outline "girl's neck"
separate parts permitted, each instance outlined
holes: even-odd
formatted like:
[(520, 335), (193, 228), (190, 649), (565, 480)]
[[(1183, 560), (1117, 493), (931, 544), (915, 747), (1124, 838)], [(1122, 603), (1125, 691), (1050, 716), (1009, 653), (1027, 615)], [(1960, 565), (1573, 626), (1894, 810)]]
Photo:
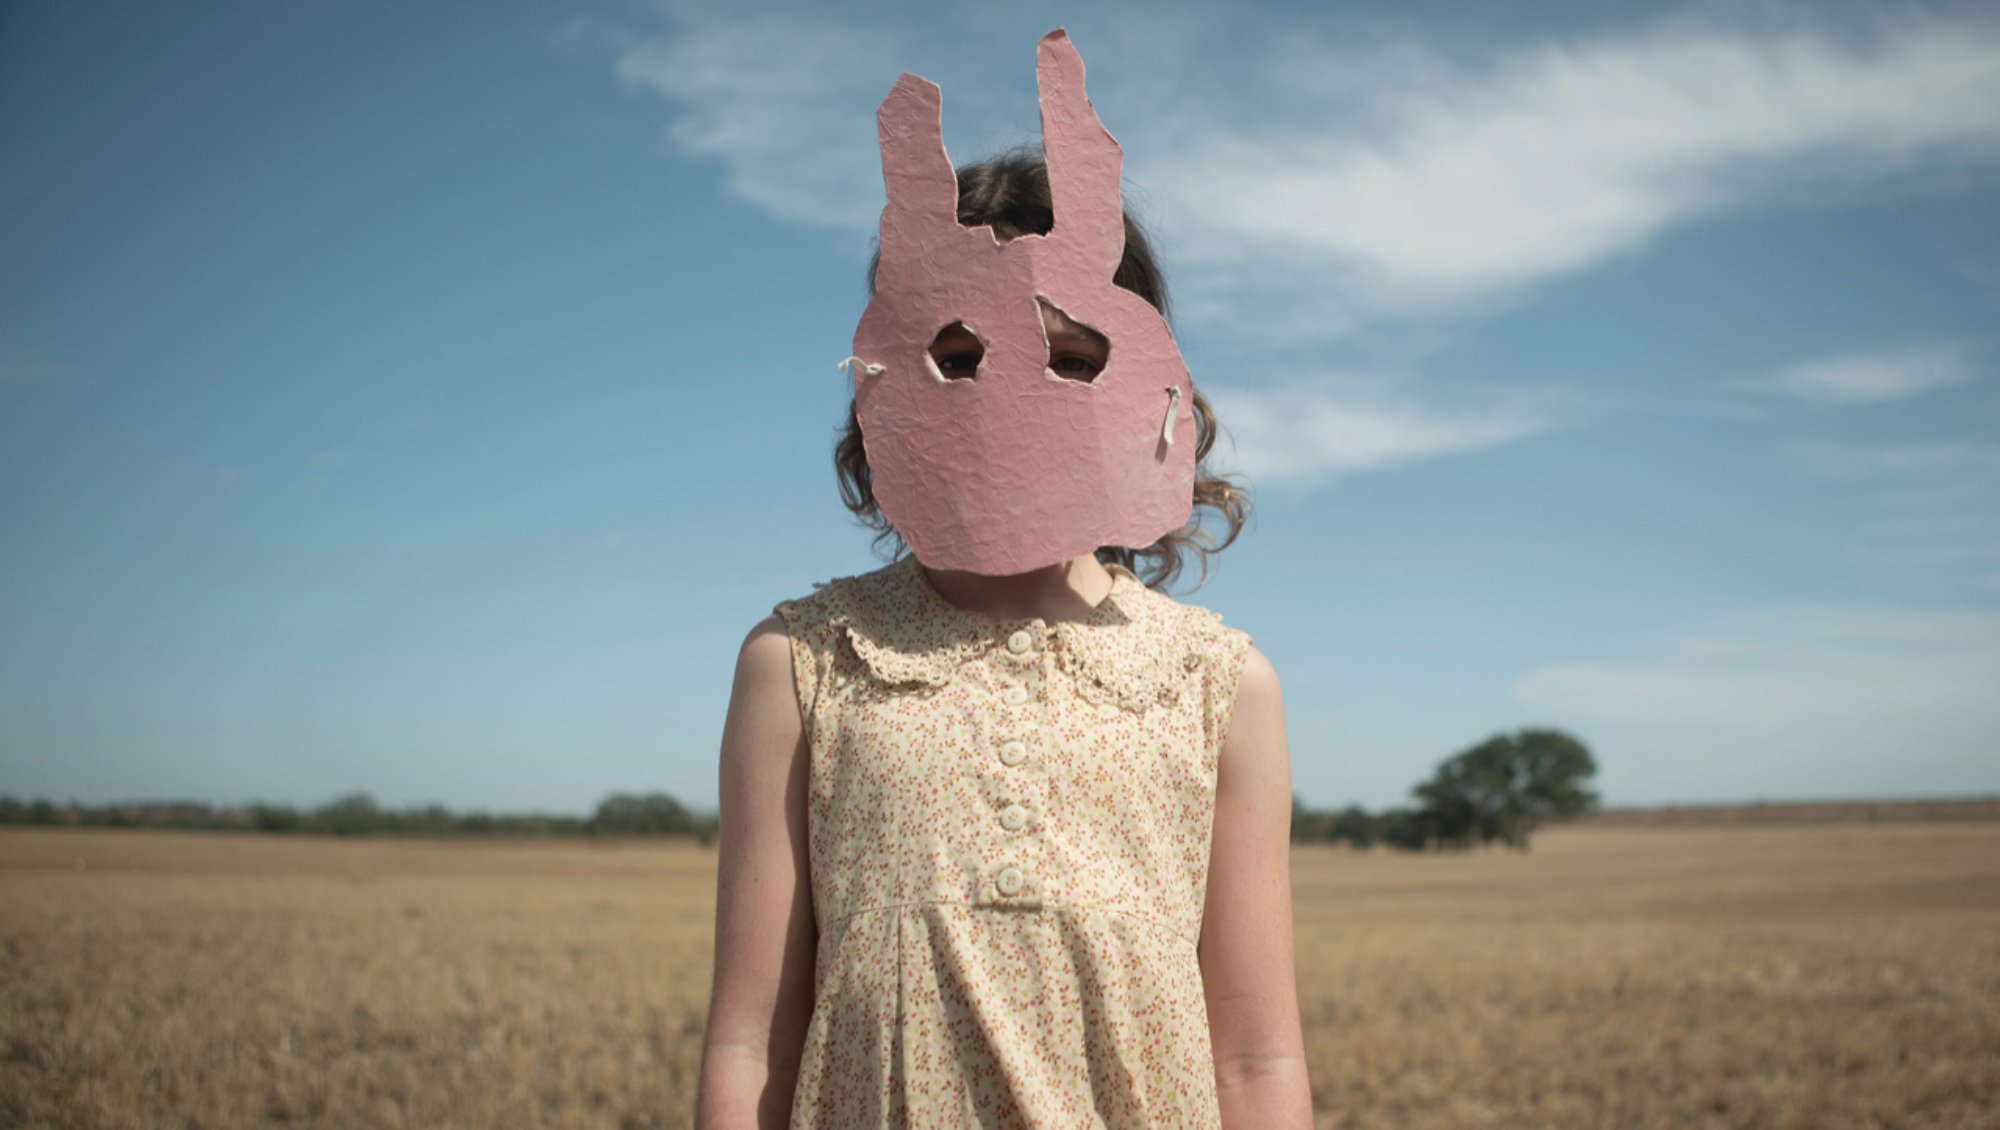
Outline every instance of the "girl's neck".
[(1038, 618), (1050, 622), (1078, 619), (1090, 614), (1109, 594), (1115, 582), (1112, 573), (1092, 555), (1085, 555), (1026, 573), (998, 576), (922, 567), (935, 592), (956, 608), (998, 620)]

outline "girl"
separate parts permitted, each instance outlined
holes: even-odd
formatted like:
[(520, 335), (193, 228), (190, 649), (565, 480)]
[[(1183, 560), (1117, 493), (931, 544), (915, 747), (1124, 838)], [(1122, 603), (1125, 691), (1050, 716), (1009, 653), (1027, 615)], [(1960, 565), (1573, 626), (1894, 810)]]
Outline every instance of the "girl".
[[(834, 455), (844, 502), (898, 551), (890, 566), (823, 584), (752, 628), (740, 651), (722, 742), (716, 960), (698, 1103), (698, 1127), (1311, 1127), (1311, 1104), (1295, 990), (1288, 866), (1291, 789), (1278, 678), (1245, 634), (1156, 590), (1235, 540), (1248, 500), (1202, 466), (1216, 423), (1199, 391), (1182, 416), (1177, 385), (1154, 385), (1143, 400), (1152, 450), (1135, 483), (1177, 482), (1180, 523), (1144, 545), (1106, 545), (1026, 569), (954, 566), (1026, 560), (1075, 517), (1068, 507), (1029, 508), (1009, 520), (976, 486), (1005, 480), (1046, 490), (1047, 470), (1017, 421), (986, 414), (951, 442), (897, 432), (886, 386), (900, 366), (857, 359), (857, 403)], [(1059, 96), (1081, 100), (1081, 67), (1058, 31), (1043, 41), (1044, 148), (931, 174), (933, 185), (955, 182), (957, 230), (982, 233), (969, 247), (1001, 256), (1013, 240), (1054, 248), (1078, 204), (1079, 172), (1110, 138), (1060, 133)], [(1047, 395), (1098, 396), (1147, 352), (1123, 313), (1079, 316), (1086, 302), (1053, 273), (1034, 292), (1046, 349)], [(1012, 336), (986, 311), (936, 332), (911, 396), (995, 388)], [(907, 75), (882, 110), (891, 202), (870, 287), (877, 300), (914, 270), (901, 242), (914, 222), (889, 222), (924, 159), (898, 165), (901, 112), (936, 108)], [(1163, 318), (1166, 293), (1143, 231), (1114, 207), (1115, 286)], [(886, 475), (885, 451), (964, 471), (966, 481)], [(1092, 483), (1075, 507), (1111, 496), (1113, 524), (1145, 507)], [(953, 540), (998, 526), (1009, 533), (999, 546)], [(1219, 544), (1198, 524), (1202, 507), (1227, 529)], [(1171, 478), (1172, 457), (1191, 457), (1189, 479)], [(979, 265), (932, 249), (923, 261)], [(1088, 420), (1061, 443), (1089, 445)], [(982, 517), (961, 531), (950, 525), (960, 511)], [(1122, 443), (1123, 419), (1104, 425)]]

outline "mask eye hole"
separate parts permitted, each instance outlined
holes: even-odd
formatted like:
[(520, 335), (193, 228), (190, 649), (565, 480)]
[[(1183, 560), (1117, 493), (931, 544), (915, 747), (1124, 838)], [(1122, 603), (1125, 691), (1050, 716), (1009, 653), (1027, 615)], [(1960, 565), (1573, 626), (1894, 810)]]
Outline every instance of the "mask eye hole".
[(953, 322), (942, 328), (930, 344), (928, 352), (932, 367), (939, 379), (948, 381), (974, 379), (985, 351), (985, 346), (974, 332), (964, 322)]
[(1092, 383), (1108, 364), (1111, 344), (1106, 336), (1094, 328), (1072, 318), (1045, 298), (1038, 296), (1045, 338), (1049, 348), (1047, 367), (1050, 373), (1061, 379), (1085, 383)]

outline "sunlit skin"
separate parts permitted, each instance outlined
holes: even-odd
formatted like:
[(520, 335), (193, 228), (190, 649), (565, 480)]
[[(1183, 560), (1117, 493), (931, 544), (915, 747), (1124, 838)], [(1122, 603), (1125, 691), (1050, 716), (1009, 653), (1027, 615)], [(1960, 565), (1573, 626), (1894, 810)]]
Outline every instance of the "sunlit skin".
[[(1070, 319), (1056, 308), (1043, 303), (1041, 310), (1044, 329), (1050, 349), (1047, 367), (1059, 377), (1084, 382), (1093, 381), (1109, 361), (1109, 341), (1101, 334)], [(974, 378), (985, 349), (977, 337), (963, 325), (955, 323), (942, 331), (930, 346), (930, 354), (942, 375), (948, 379)]]

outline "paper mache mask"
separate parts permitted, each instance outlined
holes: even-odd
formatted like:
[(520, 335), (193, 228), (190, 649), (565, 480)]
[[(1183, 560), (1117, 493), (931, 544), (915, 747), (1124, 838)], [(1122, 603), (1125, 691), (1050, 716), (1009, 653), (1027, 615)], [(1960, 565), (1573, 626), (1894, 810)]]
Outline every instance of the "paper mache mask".
[[(941, 93), (934, 83), (905, 72), (879, 106), (877, 120), (887, 203), (882, 213), (876, 290), (856, 330), (848, 367), (876, 503), (925, 566), (993, 575), (1021, 573), (1093, 552), (1101, 546), (1144, 547), (1186, 523), (1192, 511), (1195, 429), (1190, 378), (1165, 321), (1145, 299), (1111, 282), (1124, 248), (1120, 150), (1086, 97), (1082, 61), (1061, 28), (1039, 41), (1037, 69), (1043, 139), (1054, 214), (1053, 230), (1000, 241), (989, 226), (965, 227), (956, 220), (959, 188), (941, 136)], [(1052, 371), (1042, 303), (1109, 340), (1108, 363), (1087, 382)], [(932, 341), (956, 322), (969, 329), (985, 349), (973, 375), (949, 380), (930, 357)]]

